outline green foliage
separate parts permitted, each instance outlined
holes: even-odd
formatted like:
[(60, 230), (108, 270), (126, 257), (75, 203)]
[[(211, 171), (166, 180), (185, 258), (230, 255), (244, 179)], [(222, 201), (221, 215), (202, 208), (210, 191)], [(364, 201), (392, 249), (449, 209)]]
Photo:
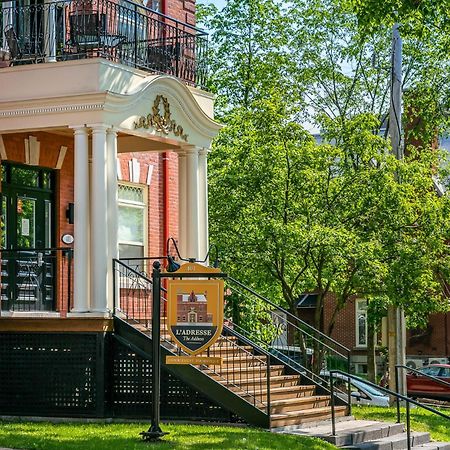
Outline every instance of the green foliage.
[(148, 428), (148, 423), (106, 424), (80, 423), (67, 423), (53, 424), (49, 423), (7, 422), (1, 422), (0, 431), (0, 446), (7, 447), (42, 450), (108, 450), (112, 449), (129, 450), (161, 449), (196, 450), (210, 450), (214, 449), (227, 450), (268, 450), (292, 448), (300, 450), (331, 450), (336, 448), (322, 441), (305, 437), (282, 434), (276, 434), (255, 429), (218, 426), (184, 425), (162, 425), (163, 430), (170, 433), (159, 443), (145, 443), (138, 434)]
[[(411, 326), (424, 324), (430, 312), (449, 309), (449, 305), (443, 296), (443, 280), (448, 279), (449, 199), (436, 196), (433, 180), (440, 176), (442, 165), (441, 155), (430, 148), (436, 131), (447, 127), (448, 82), (448, 61), (435, 50), (445, 48), (446, 36), (431, 30), (421, 34), (404, 34), (404, 86), (407, 91), (404, 122), (408, 141), (421, 148), (420, 153), (411, 147), (405, 161), (397, 161), (390, 153), (386, 121), (389, 108), (391, 25), (380, 20), (376, 32), (361, 31), (359, 18), (349, 6), (333, 0), (295, 0), (284, 4), (271, 0), (228, 1), (224, 11), (216, 11), (204, 20), (212, 31), (213, 71), (212, 85), (219, 96), (219, 118), (227, 125), (215, 140), (210, 159), (210, 227), (212, 239), (220, 245), (224, 267), (230, 272), (297, 314), (296, 303), (303, 292), (317, 292), (316, 328), (320, 323), (324, 304), (333, 293), (335, 308), (327, 331), (331, 332), (338, 313), (352, 297), (363, 296), (369, 300), (369, 312), (372, 322), (377, 324), (390, 304), (404, 306)], [(320, 127), (324, 143), (319, 145), (299, 123), (308, 122)]]

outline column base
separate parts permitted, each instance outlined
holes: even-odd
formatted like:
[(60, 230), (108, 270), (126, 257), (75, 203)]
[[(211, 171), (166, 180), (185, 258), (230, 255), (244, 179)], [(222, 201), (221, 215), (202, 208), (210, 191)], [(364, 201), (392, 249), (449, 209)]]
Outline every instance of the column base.
[(106, 311), (88, 311), (84, 312), (78, 311), (71, 311), (71, 312), (67, 314), (67, 318), (111, 318), (112, 315), (111, 312)]

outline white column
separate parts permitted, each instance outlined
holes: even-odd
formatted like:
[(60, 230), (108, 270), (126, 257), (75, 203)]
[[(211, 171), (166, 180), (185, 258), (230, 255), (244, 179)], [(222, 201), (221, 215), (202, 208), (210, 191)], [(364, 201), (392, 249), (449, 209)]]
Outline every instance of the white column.
[(52, 1), (47, 4), (47, 7), (44, 11), (44, 18), (46, 26), (46, 30), (47, 38), (44, 44), (44, 52), (46, 56), (46, 62), (56, 62), (56, 1)]
[(108, 244), (107, 197), (107, 156), (106, 131), (108, 127), (104, 124), (92, 125), (92, 178), (91, 201), (91, 271), (92, 293), (91, 310), (95, 312), (107, 312), (107, 283), (108, 261), (109, 248)]
[(198, 215), (199, 211), (198, 204), (198, 149), (194, 147), (186, 148), (186, 192), (187, 196), (186, 201), (186, 257), (199, 259), (199, 224)]
[(108, 289), (108, 298), (107, 305), (108, 309), (112, 310), (113, 306), (114, 287), (113, 282), (113, 277), (112, 260), (118, 258), (119, 254), (118, 249), (118, 197), (117, 174), (117, 132), (109, 128), (107, 131), (107, 185), (108, 241), (109, 243), (108, 250), (107, 266), (108, 270), (108, 279), (107, 283)]
[(199, 198), (198, 203), (199, 206), (198, 210), (199, 218), (198, 217), (199, 225), (199, 256), (200, 260), (205, 258), (209, 248), (208, 214), (208, 190), (207, 167), (207, 161), (208, 149), (201, 149), (199, 153), (198, 168), (198, 194)]
[(88, 156), (88, 129), (85, 127), (76, 127), (74, 130), (74, 279), (74, 303), (72, 312), (87, 312), (89, 309), (89, 179)]
[(187, 241), (186, 232), (186, 200), (187, 196), (186, 173), (186, 153), (178, 153), (178, 207), (179, 211), (178, 218), (179, 216), (178, 227), (178, 239), (179, 245), (178, 245), (181, 256), (185, 258), (187, 256), (186, 239)]
[[(9, 2), (5, 2), (1, 3), (2, 13), (2, 26), (1, 30), (4, 30), (8, 26), (13, 24), (13, 5), (11, 1), (7, 1)], [(8, 47), (5, 34), (2, 32), (0, 38), (1, 38), (3, 43), (2, 46), (3, 49), (7, 51)]]

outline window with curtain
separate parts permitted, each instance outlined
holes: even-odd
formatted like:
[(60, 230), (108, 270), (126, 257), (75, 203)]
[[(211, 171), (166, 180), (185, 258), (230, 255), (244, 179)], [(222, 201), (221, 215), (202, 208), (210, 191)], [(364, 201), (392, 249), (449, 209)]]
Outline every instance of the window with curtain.
[(367, 347), (368, 337), (367, 305), (367, 300), (363, 299), (357, 299), (356, 302), (356, 347)]

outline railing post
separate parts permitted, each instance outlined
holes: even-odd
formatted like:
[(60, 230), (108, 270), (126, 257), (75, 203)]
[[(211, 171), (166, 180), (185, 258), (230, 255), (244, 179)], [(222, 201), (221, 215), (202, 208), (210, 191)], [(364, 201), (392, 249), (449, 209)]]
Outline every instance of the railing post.
[(116, 269), (117, 261), (118, 260), (114, 259), (112, 261), (112, 272), (113, 292), (113, 315), (115, 314), (117, 307), (116, 308), (117, 303), (117, 299), (116, 276)]
[(411, 437), (410, 418), (410, 403), (408, 400), (406, 403), (406, 416), (407, 436), (407, 446), (408, 450), (411, 450)]
[[(396, 383), (395, 387), (395, 391), (398, 395), (399, 393), (399, 372), (400, 368), (397, 366), (395, 366), (395, 383)], [(400, 423), (401, 418), (400, 417), (400, 399), (397, 395), (396, 397), (396, 401), (397, 417), (397, 423)]]
[(333, 371), (330, 371), (330, 381), (331, 405), (331, 409), (332, 429), (332, 436), (336, 436), (335, 412), (334, 388), (334, 382)]
[(135, 43), (134, 48), (134, 66), (137, 67), (138, 56), (138, 25), (137, 6), (135, 3), (134, 10), (134, 39)]
[[(348, 379), (348, 400), (349, 416), (353, 415), (352, 414), (351, 390), (350, 381), (350, 376)], [(350, 374), (351, 364), (350, 350), (347, 353), (347, 373)]]
[(266, 379), (267, 399), (267, 412), (269, 424), (269, 430), (271, 426), (271, 407), (270, 378), (270, 358), (271, 357), (267, 356), (266, 361)]
[(68, 296), (67, 294), (68, 302), (68, 307), (67, 311), (70, 312), (71, 301), (72, 281), (72, 267), (73, 249), (69, 247), (68, 254)]
[(179, 61), (181, 53), (181, 44), (179, 34), (179, 26), (177, 22), (176, 26), (176, 30), (175, 49), (176, 54), (175, 63), (175, 76), (179, 78)]

